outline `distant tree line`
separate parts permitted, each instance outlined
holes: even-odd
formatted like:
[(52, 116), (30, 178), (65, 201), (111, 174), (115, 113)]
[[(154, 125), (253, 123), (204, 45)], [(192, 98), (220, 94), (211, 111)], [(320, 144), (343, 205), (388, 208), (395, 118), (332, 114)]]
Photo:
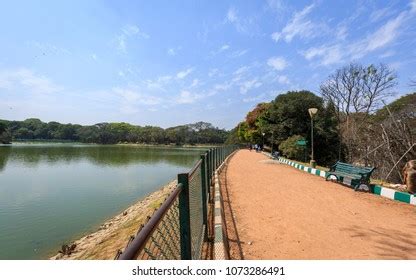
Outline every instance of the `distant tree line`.
[[(355, 164), (376, 166), (377, 170), (374, 174), (377, 178), (394, 182), (402, 182), (401, 169), (408, 160), (416, 158), (416, 93), (405, 95), (387, 105), (394, 95), (394, 89), (397, 84), (397, 74), (385, 64), (364, 66), (356, 63), (351, 63), (338, 69), (323, 82), (320, 87), (320, 96), (306, 90), (300, 91), (292, 91), (278, 95), (272, 102), (259, 104), (230, 132), (227, 142), (234, 143), (254, 143), (266, 145), (280, 151), (283, 155), (289, 158), (302, 161), (309, 161), (311, 153), (310, 144), (311, 132), (310, 117), (308, 113), (308, 108), (317, 108), (318, 112), (314, 117), (314, 148), (315, 160), (321, 165), (328, 166), (340, 160)], [(307, 146), (299, 145), (300, 140), (306, 141)]]
[(112, 144), (119, 143), (171, 144), (175, 144), (179, 145), (188, 144), (192, 145), (199, 144), (219, 144), (224, 143), (228, 135), (227, 131), (213, 126), (212, 124), (204, 122), (199, 122), (192, 124), (178, 126), (165, 129), (154, 126), (137, 126), (122, 122), (120, 123), (99, 123), (94, 125), (84, 126), (76, 124), (62, 124), (54, 121), (46, 123), (34, 118), (30, 118), (23, 121), (14, 121), (0, 120), (0, 136), (4, 134), (0, 141), (6, 143), (12, 140), (32, 140), (73, 141), (87, 143)]

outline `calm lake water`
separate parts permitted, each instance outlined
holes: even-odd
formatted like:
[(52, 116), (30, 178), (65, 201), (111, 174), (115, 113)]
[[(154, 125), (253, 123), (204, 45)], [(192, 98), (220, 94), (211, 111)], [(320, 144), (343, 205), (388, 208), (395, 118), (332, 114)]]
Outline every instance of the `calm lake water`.
[(0, 259), (42, 259), (56, 253), (60, 246), (98, 228), (101, 223), (177, 177), (177, 173), (188, 171), (198, 159), (205, 149), (196, 149), (156, 147), (112, 146), (73, 144), (14, 144), (10, 147), (0, 146)]

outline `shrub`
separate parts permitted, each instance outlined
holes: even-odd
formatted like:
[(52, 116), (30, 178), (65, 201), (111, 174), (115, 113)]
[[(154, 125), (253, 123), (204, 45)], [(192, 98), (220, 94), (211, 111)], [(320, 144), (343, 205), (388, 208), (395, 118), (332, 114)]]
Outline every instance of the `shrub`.
[(288, 138), (279, 145), (279, 149), (285, 157), (296, 160), (301, 161), (305, 160), (304, 159), (305, 153), (305, 147), (303, 146), (299, 146), (296, 141), (303, 140), (305, 138), (299, 135), (294, 135)]

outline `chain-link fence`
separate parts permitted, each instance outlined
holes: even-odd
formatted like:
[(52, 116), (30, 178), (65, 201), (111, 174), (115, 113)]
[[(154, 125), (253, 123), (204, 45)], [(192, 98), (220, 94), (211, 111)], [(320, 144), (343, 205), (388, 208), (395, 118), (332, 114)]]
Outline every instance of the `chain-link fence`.
[(167, 259), (171, 260), (178, 259), (203, 259), (203, 248), (205, 243), (209, 242), (208, 209), (210, 200), (212, 203), (214, 194), (211, 187), (214, 182), (214, 172), (226, 158), (229, 155), (239, 147), (235, 146), (225, 146), (208, 150), (188, 173), (178, 174), (178, 184), (174, 190), (147, 222), (139, 228), (137, 235), (131, 237), (124, 251), (119, 251), (115, 258), (118, 259), (135, 259), (154, 260)]

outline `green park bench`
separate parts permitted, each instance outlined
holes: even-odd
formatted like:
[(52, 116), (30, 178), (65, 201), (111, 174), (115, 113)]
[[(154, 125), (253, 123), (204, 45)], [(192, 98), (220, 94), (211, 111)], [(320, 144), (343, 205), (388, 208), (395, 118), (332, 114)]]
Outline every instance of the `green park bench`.
[(368, 167), (358, 166), (338, 161), (331, 168), (326, 174), (326, 180), (328, 180), (331, 176), (335, 176), (337, 181), (351, 186), (356, 190), (361, 186), (364, 185), (370, 190), (370, 179), (372, 172), (376, 169), (373, 167)]

